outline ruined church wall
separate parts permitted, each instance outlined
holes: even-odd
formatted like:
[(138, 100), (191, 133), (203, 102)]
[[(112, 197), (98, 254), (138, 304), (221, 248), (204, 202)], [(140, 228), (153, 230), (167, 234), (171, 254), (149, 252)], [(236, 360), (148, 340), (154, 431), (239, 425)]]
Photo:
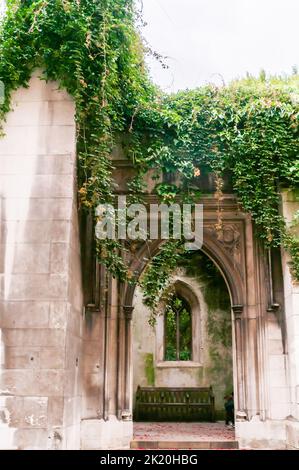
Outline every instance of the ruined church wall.
[[(282, 258), (284, 285), (285, 313), (286, 329), (286, 344), (288, 357), (287, 368), (289, 387), (290, 409), (290, 414), (289, 418), (286, 422), (286, 426), (287, 446), (292, 449), (299, 449), (299, 285), (292, 277), (290, 257), (285, 251), (282, 251)], [(282, 213), (288, 224), (293, 226), (292, 230), (298, 235), (299, 233), (298, 222), (294, 227), (294, 222), (299, 209), (299, 195), (298, 191), (292, 191), (286, 190), (282, 192), (282, 203), (281, 205)]]
[(76, 170), (74, 104), (67, 93), (58, 89), (57, 83), (41, 81), (35, 72), (27, 89), (21, 88), (13, 94), (12, 110), (8, 115), (4, 127), (5, 137), (0, 140), (0, 332), (1, 353), (0, 374), (0, 448), (29, 449), (55, 449), (80, 448), (81, 370), (82, 297), (75, 180)]

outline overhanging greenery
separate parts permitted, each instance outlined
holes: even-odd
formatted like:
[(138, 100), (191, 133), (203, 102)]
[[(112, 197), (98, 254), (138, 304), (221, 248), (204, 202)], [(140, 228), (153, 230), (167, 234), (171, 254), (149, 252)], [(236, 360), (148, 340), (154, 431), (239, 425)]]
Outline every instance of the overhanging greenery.
[[(298, 138), (299, 108), (299, 77), (295, 73), (292, 77), (267, 79), (263, 73), (258, 79), (248, 77), (224, 87), (208, 86), (167, 96), (151, 84), (144, 63), (144, 49), (137, 30), (133, 0), (16, 0), (8, 2), (8, 11), (1, 28), (0, 61), (0, 79), (5, 83), (5, 103), (0, 110), (0, 120), (4, 120), (9, 109), (12, 90), (27, 85), (34, 68), (43, 68), (45, 79), (57, 80), (72, 96), (76, 105), (77, 141), (80, 187), (79, 192), (81, 204), (92, 211), (101, 202), (113, 200), (114, 187), (111, 175), (110, 154), (121, 134), (126, 135), (125, 152), (135, 165), (137, 176), (131, 183), (131, 193), (135, 198), (143, 192), (142, 178), (149, 168), (158, 168), (167, 172), (178, 172), (181, 176), (181, 187), (160, 184), (156, 191), (168, 202), (180, 191), (196, 199), (198, 195), (191, 188), (203, 165), (216, 173), (218, 184), (217, 196), (221, 202), (221, 177), (226, 170), (231, 171), (234, 188), (245, 211), (250, 212), (255, 220), (257, 234), (267, 246), (283, 245), (291, 252), (294, 276), (299, 280), (299, 242), (297, 237), (287, 229), (278, 209), (280, 186), (295, 187), (299, 181), (299, 142)], [(170, 242), (170, 248), (165, 248), (151, 265), (143, 281), (149, 305), (153, 306), (162, 287), (161, 278), (165, 279), (173, 264), (172, 250), (174, 242)], [(107, 265), (113, 275), (123, 280), (134, 276), (122, 261), (121, 246), (117, 241), (106, 241), (98, 246), (100, 260)]]

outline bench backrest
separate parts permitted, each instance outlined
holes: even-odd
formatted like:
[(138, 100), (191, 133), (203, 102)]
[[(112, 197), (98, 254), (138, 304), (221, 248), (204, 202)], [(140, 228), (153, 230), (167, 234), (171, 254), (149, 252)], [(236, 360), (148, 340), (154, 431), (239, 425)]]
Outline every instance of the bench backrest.
[(214, 397), (212, 387), (195, 387), (191, 388), (173, 387), (138, 387), (136, 395), (136, 404), (135, 408), (134, 419), (138, 421), (192, 421), (215, 421)]

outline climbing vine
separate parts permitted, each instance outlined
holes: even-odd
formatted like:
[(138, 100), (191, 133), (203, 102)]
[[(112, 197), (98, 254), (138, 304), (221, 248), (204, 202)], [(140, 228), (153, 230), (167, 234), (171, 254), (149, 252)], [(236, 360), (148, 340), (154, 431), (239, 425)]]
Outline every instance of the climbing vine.
[[(267, 246), (285, 246), (292, 256), (294, 276), (299, 280), (299, 242), (295, 232), (287, 228), (278, 210), (280, 187), (296, 188), (299, 181), (299, 76), (267, 78), (264, 73), (258, 78), (249, 77), (219, 88), (212, 85), (167, 96), (160, 91), (150, 82), (143, 56), (149, 49), (143, 45), (137, 26), (139, 19), (132, 0), (9, 0), (6, 15), (2, 22), (0, 36), (0, 78), (5, 85), (5, 101), (0, 110), (0, 118), (2, 122), (10, 108), (12, 92), (21, 86), (27, 86), (33, 70), (40, 67), (46, 80), (55, 80), (73, 96), (76, 108), (79, 197), (81, 206), (94, 213), (98, 203), (113, 201), (115, 186), (112, 176), (111, 152), (116, 145), (120, 145), (136, 169), (136, 176), (129, 185), (132, 200), (140, 199), (144, 190), (144, 176), (149, 169), (178, 174), (180, 183), (172, 184), (160, 183), (155, 190), (163, 200), (170, 202), (179, 194), (197, 200), (196, 180), (203, 170), (214, 172), (218, 181), (216, 194), (220, 202), (222, 190), (221, 179), (225, 172), (230, 172), (234, 189), (244, 210), (252, 214), (258, 235)], [(171, 240), (153, 260), (142, 280), (147, 304), (155, 309), (158, 296), (167, 283), (167, 278), (181, 253), (181, 247)], [(114, 240), (101, 242), (97, 248), (98, 256), (114, 275), (122, 279), (132, 276), (123, 260), (121, 244)], [(217, 225), (221, 226), (221, 203), (219, 205), (219, 219)]]

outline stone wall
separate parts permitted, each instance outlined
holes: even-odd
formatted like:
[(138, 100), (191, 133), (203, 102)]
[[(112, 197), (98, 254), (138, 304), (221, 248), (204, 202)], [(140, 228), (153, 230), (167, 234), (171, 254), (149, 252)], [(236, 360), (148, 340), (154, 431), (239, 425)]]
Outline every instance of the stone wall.
[[(231, 320), (229, 311), (208, 301), (204, 282), (189, 274), (181, 280), (190, 285), (198, 300), (201, 321), (198, 363), (182, 367), (163, 367), (157, 346), (157, 336), (147, 324), (147, 312), (138, 289), (135, 294), (132, 333), (130, 312), (131, 300), (130, 295), (124, 297), (118, 282), (97, 272), (94, 281), (98, 288), (99, 306), (83, 310), (83, 303), (77, 206), (74, 104), (68, 95), (55, 84), (41, 81), (36, 73), (30, 81), (29, 88), (16, 91), (13, 96), (13, 107), (4, 126), (5, 136), (0, 142), (0, 449), (102, 449), (128, 447), (133, 434), (131, 417), (132, 399), (137, 385), (213, 385), (218, 410), (223, 408), (222, 398), (232, 384), (231, 344), (223, 345), (217, 326), (225, 318)], [(266, 258), (254, 239), (251, 219), (237, 211), (234, 200), (228, 196), (223, 202), (231, 238), (215, 238), (213, 230), (217, 209), (211, 198), (204, 203), (210, 221), (205, 241), (207, 247), (218, 255), (222, 268), (229, 276), (234, 316), (233, 329), (234, 383), (238, 398), (236, 433), (242, 447), (299, 448), (299, 290), (292, 278), (289, 255), (282, 251), (283, 289), (281, 283), (273, 289), (280, 292), (280, 310), (269, 309), (269, 281), (265, 272)], [(286, 190), (282, 196), (282, 213), (290, 224), (299, 207), (299, 196)], [(119, 152), (114, 156), (116, 165), (123, 161)], [(124, 181), (126, 168), (123, 172), (120, 180)]]
[[(289, 418), (286, 422), (286, 430), (287, 446), (292, 449), (299, 449), (299, 284), (292, 278), (290, 258), (288, 254), (283, 251), (283, 267), (284, 287), (285, 309), (285, 314), (287, 330), (287, 339), (288, 367), (287, 372), (288, 376), (289, 388), (290, 414)], [(294, 217), (299, 209), (299, 192), (285, 190), (282, 194), (282, 212), (288, 224), (293, 224), (293, 232), (299, 235), (299, 228), (298, 223), (294, 227)]]
[[(101, 301), (98, 311), (87, 311), (83, 339), (84, 369), (82, 414), (81, 431), (81, 449), (87, 450), (104, 449), (116, 449), (129, 448), (133, 435), (133, 424), (130, 415), (126, 421), (119, 410), (120, 406), (118, 402), (123, 399), (123, 380), (120, 375), (121, 364), (125, 354), (120, 344), (125, 339), (124, 322), (120, 314), (118, 293), (117, 288), (118, 282), (107, 275), (109, 279), (106, 294), (105, 288), (101, 289)], [(102, 268), (99, 282), (101, 286), (105, 281), (105, 273)], [(106, 308), (104, 301), (106, 297), (107, 303)]]
[(4, 129), (6, 135), (0, 142), (0, 331), (1, 352), (0, 389), (0, 448), (29, 449), (63, 449), (79, 448), (80, 436), (81, 392), (81, 363), (82, 295), (75, 181), (76, 173), (74, 105), (67, 94), (59, 89), (57, 84), (40, 81), (37, 73), (31, 78), (28, 89), (19, 89), (13, 96), (13, 110), (9, 113)]

